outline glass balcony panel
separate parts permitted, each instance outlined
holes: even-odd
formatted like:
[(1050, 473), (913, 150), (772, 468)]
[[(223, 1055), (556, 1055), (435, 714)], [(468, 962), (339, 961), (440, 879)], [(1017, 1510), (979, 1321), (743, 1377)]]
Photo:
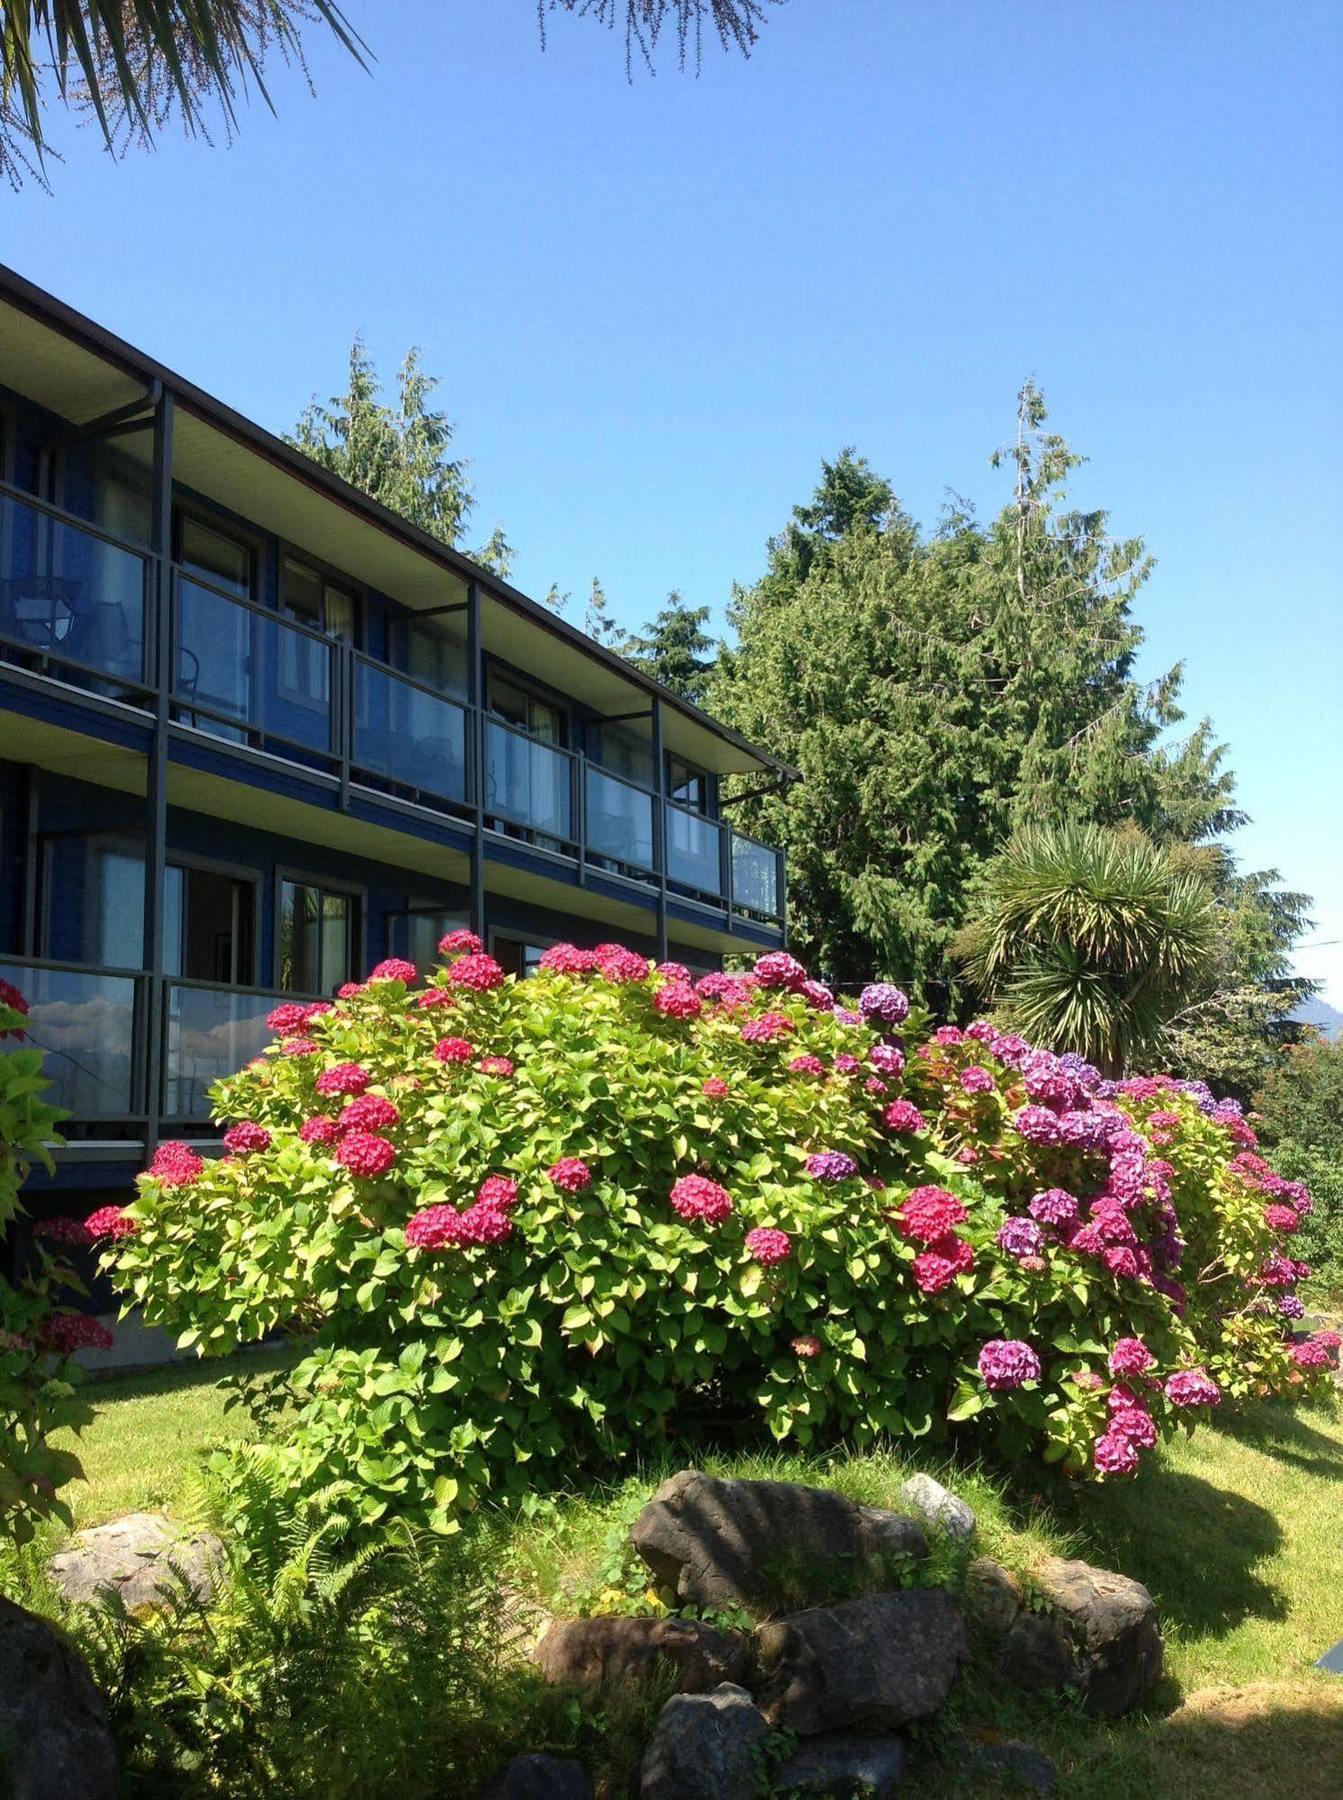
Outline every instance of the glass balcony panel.
[(466, 715), (461, 706), (360, 658), (355, 659), (352, 761), (363, 770), (448, 801), (464, 802), (467, 798)]
[(720, 827), (716, 821), (669, 805), (666, 809), (667, 875), (672, 882), (715, 896), (722, 895), (722, 876), (720, 858)]
[(0, 961), (0, 975), (18, 989), (28, 1001), (27, 1041), (44, 1052), (44, 1076), (52, 1083), (43, 1100), (66, 1109), (77, 1120), (120, 1118), (137, 1112), (135, 1073), (137, 1037), (137, 977), (5, 961)]
[(653, 864), (653, 797), (589, 765), (587, 769), (587, 829), (589, 854), (651, 871)]
[(780, 917), (779, 860), (777, 851), (734, 833), (732, 839), (732, 891), (734, 906), (773, 918)]
[(145, 561), (140, 556), (9, 496), (0, 498), (0, 640), (27, 655), (90, 671), (109, 678), (106, 691), (113, 694), (142, 683), (145, 600)]
[(209, 1089), (218, 1079), (237, 1072), (263, 1049), (274, 1035), (265, 1024), (267, 1014), (286, 997), (259, 990), (208, 987), (176, 982), (169, 984), (163, 1077), (165, 1118), (202, 1121), (210, 1117)]
[(326, 755), (332, 753), (334, 742), (331, 700), (334, 645), (257, 608), (231, 601), (218, 592), (179, 576), (176, 589), (174, 695), (183, 721), (237, 741), (252, 732), (267, 740)]
[(492, 720), (487, 725), (487, 777), (485, 811), (489, 815), (566, 843), (572, 839), (570, 796), (570, 761), (569, 756)]

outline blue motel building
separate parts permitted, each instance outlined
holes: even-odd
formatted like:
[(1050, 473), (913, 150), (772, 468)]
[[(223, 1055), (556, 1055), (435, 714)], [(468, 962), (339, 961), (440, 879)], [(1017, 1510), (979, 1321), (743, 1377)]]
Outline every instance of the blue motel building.
[(792, 771), (511, 586), (371, 500), (285, 443), (14, 273), (0, 267), (0, 975), (24, 992), (57, 1103), (69, 1112), (53, 1175), (35, 1171), (24, 1196), (30, 1215), (85, 1211), (123, 1196), (161, 1137), (212, 1143), (208, 1089), (267, 1042), (266, 1015), (281, 997), (321, 998), (393, 954), (427, 969), (446, 930), (469, 924), (510, 971), (524, 975), (550, 943), (618, 941), (703, 971), (785, 941), (784, 858), (734, 827), (721, 778), (750, 775), (766, 788)]

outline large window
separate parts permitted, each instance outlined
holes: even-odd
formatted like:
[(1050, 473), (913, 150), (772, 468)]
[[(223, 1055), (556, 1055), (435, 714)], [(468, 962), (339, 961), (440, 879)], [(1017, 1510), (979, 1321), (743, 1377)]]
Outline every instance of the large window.
[(312, 566), (296, 558), (286, 557), (282, 565), (281, 612), (320, 633), (352, 643), (356, 641), (358, 622), (357, 596), (346, 586), (340, 585)]
[(251, 598), (253, 583), (253, 554), (247, 543), (205, 523), (194, 514), (178, 514), (178, 542), (177, 561), (184, 571), (242, 598)]
[(256, 886), (251, 879), (215, 870), (170, 864), (165, 872), (164, 919), (164, 973), (181, 979), (248, 985), (254, 979), (254, 926)]
[(284, 879), (280, 885), (278, 932), (279, 986), (286, 991), (323, 994), (356, 977), (359, 951), (360, 911), (358, 895), (306, 882)]
[(450, 932), (469, 925), (469, 915), (465, 910), (441, 908), (433, 903), (412, 900), (406, 911), (388, 915), (388, 953), (412, 961), (423, 976), (433, 972), (439, 965), (438, 942)]
[(488, 682), (488, 708), (495, 717), (545, 743), (565, 747), (568, 740), (568, 716), (564, 708), (513, 680), (491, 671)]
[(493, 933), (491, 937), (491, 951), (496, 960), (508, 973), (521, 977), (531, 974), (538, 966), (547, 946)]
[(45, 835), (41, 847), (43, 903), (40, 954), (52, 959), (105, 967), (140, 969), (143, 963), (144, 841), (136, 834), (91, 834), (72, 832)]
[(707, 813), (709, 808), (709, 778), (703, 770), (678, 756), (668, 753), (666, 759), (667, 798), (698, 813)]

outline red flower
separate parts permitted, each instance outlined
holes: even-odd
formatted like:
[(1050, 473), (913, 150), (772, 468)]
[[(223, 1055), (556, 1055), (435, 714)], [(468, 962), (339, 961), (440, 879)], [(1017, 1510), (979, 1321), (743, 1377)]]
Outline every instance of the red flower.
[(113, 1334), (92, 1315), (62, 1312), (49, 1315), (39, 1328), (39, 1339), (43, 1347), (55, 1355), (69, 1356), (82, 1347), (108, 1351), (114, 1344)]
[(1295, 1233), (1299, 1228), (1299, 1218), (1293, 1206), (1279, 1204), (1269, 1204), (1264, 1211), (1264, 1221), (1269, 1228), (1277, 1232), (1289, 1235)]
[(405, 959), (391, 958), (380, 962), (369, 972), (368, 981), (397, 981), (409, 986), (418, 981), (418, 971), (414, 964)]
[(448, 933), (439, 941), (438, 950), (440, 956), (448, 957), (464, 953), (477, 954), (484, 950), (483, 940), (476, 934), (467, 928), (458, 928)]
[(160, 1144), (150, 1165), (149, 1174), (155, 1177), (165, 1189), (192, 1186), (204, 1171), (204, 1161), (186, 1144), (179, 1141), (168, 1141)]
[(313, 1040), (305, 1036), (290, 1038), (283, 1041), (280, 1047), (285, 1056), (293, 1058), (305, 1058), (319, 1053), (319, 1045)]
[(647, 979), (650, 966), (647, 959), (617, 944), (605, 944), (598, 947), (595, 953), (598, 971), (606, 979), (617, 984), (625, 984), (641, 982)]
[(439, 987), (430, 987), (416, 995), (413, 1003), (417, 1008), (427, 1010), (452, 1007), (456, 1004), (453, 997), (446, 989)]
[(372, 1132), (378, 1132), (399, 1122), (399, 1110), (391, 1100), (380, 1095), (366, 1093), (344, 1106), (339, 1118), (339, 1127), (346, 1131), (357, 1129)]
[(505, 1078), (511, 1077), (515, 1071), (515, 1065), (512, 1060), (507, 1057), (498, 1055), (488, 1055), (481, 1058), (479, 1066), (482, 1072), (498, 1077)]
[(703, 1002), (690, 985), (679, 983), (671, 983), (658, 991), (653, 998), (654, 1008), (662, 1015), (678, 1019), (693, 1019), (703, 1012)]
[(803, 1054), (792, 1059), (787, 1066), (790, 1073), (801, 1075), (821, 1076), (825, 1075), (825, 1065), (819, 1057), (812, 1054)]
[(415, 1214), (405, 1226), (405, 1240), (408, 1247), (430, 1250), (436, 1250), (459, 1245), (463, 1242), (461, 1225), (462, 1215), (451, 1205), (433, 1205)]
[(745, 1239), (745, 1247), (749, 1255), (762, 1266), (771, 1266), (779, 1264), (791, 1255), (792, 1243), (788, 1234), (782, 1230), (766, 1227), (758, 1227), (748, 1232)]
[(935, 1186), (919, 1186), (910, 1192), (895, 1214), (900, 1229), (906, 1236), (928, 1245), (945, 1236), (954, 1226), (963, 1222), (968, 1217), (963, 1202), (945, 1189)]
[(223, 1143), (226, 1149), (239, 1156), (255, 1152), (263, 1152), (269, 1148), (271, 1141), (271, 1133), (266, 1127), (251, 1121), (241, 1121), (229, 1128), (223, 1135)]
[(501, 986), (506, 978), (504, 969), (491, 957), (477, 952), (469, 952), (451, 965), (448, 972), (448, 980), (453, 986), (480, 992), (492, 991)]
[(344, 1134), (336, 1151), (336, 1159), (353, 1174), (366, 1179), (375, 1179), (387, 1173), (396, 1161), (397, 1152), (394, 1146), (386, 1139), (364, 1130), (353, 1130)]
[(884, 1109), (883, 1119), (888, 1128), (897, 1133), (904, 1134), (916, 1133), (924, 1129), (927, 1121), (916, 1105), (906, 1099), (897, 1099)]
[(554, 1185), (565, 1191), (573, 1193), (586, 1189), (592, 1182), (592, 1171), (582, 1159), (570, 1157), (561, 1159), (548, 1168), (548, 1177)]
[(812, 1334), (804, 1334), (791, 1340), (791, 1347), (797, 1356), (804, 1359), (813, 1359), (821, 1354), (823, 1347), (821, 1340)]
[(712, 1098), (726, 1098), (731, 1091), (728, 1083), (720, 1077), (710, 1077), (703, 1082), (702, 1093), (706, 1096)]
[(792, 1020), (781, 1014), (768, 1011), (746, 1022), (741, 1026), (740, 1035), (743, 1040), (750, 1043), (764, 1043), (771, 1042), (794, 1031), (795, 1027)]
[(368, 1071), (357, 1063), (345, 1063), (333, 1066), (321, 1072), (316, 1078), (315, 1087), (318, 1093), (327, 1096), (342, 1096), (355, 1097), (364, 1093), (371, 1084), (372, 1078)]
[(700, 1219), (708, 1223), (717, 1223), (733, 1211), (732, 1199), (724, 1188), (703, 1176), (693, 1174), (679, 1178), (671, 1188), (670, 1201), (675, 1211), (685, 1220)]
[(267, 1015), (266, 1022), (268, 1028), (277, 1035), (283, 1037), (291, 1036), (301, 1031), (308, 1019), (308, 1013), (305, 1005), (291, 1002), (276, 1007)]
[(518, 1190), (517, 1182), (510, 1177), (498, 1174), (493, 1174), (484, 1179), (477, 1193), (477, 1201), (480, 1205), (498, 1210), (505, 1211), (516, 1203)]
[(350, 981), (340, 985), (337, 990), (337, 996), (341, 999), (348, 999), (360, 996), (367, 992), (367, 983)]
[(445, 1064), (469, 1064), (475, 1057), (474, 1046), (468, 1041), (459, 1037), (448, 1037), (435, 1044), (433, 1053), (436, 1059)]
[(542, 954), (538, 965), (542, 970), (564, 975), (582, 975), (592, 972), (597, 966), (596, 952), (580, 949), (568, 942), (554, 944)]
[(129, 1217), (122, 1207), (111, 1205), (95, 1210), (84, 1222), (84, 1228), (89, 1238), (95, 1240), (105, 1237), (121, 1238), (135, 1235), (139, 1228), (137, 1221)]
[(299, 1129), (299, 1137), (304, 1143), (329, 1145), (337, 1140), (340, 1135), (340, 1128), (334, 1120), (321, 1116), (315, 1116), (306, 1120)]
[(488, 1246), (504, 1241), (513, 1233), (513, 1223), (504, 1211), (488, 1205), (477, 1203), (460, 1215), (460, 1228), (464, 1242)]

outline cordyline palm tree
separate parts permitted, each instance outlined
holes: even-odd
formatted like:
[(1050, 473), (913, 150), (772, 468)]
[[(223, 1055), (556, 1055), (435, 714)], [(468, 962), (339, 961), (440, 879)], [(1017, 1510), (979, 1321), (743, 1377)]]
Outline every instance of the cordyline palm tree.
[(972, 983), (1003, 1019), (1043, 1048), (1078, 1051), (1111, 1076), (1161, 1054), (1167, 1026), (1193, 993), (1216, 951), (1216, 908), (1209, 882), (1187, 855), (1161, 848), (1135, 831), (1066, 825), (1031, 827), (1018, 832), (986, 870), (983, 900), (952, 946)]
[[(176, 111), (188, 132), (207, 135), (212, 120), (222, 120), (227, 134), (236, 122), (236, 103), (254, 89), (270, 105), (263, 72), (268, 57), (305, 66), (301, 34), (308, 25), (328, 29), (361, 64), (368, 51), (335, 0), (0, 0), (0, 171), (17, 187), (26, 173), (40, 174), (46, 143), (42, 118), (51, 93), (92, 113), (112, 149), (134, 140), (147, 145)], [(664, 26), (674, 28), (681, 65), (699, 65), (705, 35), (715, 35), (723, 48), (751, 52), (767, 9), (786, 0), (535, 0), (542, 44), (547, 14), (559, 9), (623, 32), (628, 71), (638, 56), (651, 66)]]

